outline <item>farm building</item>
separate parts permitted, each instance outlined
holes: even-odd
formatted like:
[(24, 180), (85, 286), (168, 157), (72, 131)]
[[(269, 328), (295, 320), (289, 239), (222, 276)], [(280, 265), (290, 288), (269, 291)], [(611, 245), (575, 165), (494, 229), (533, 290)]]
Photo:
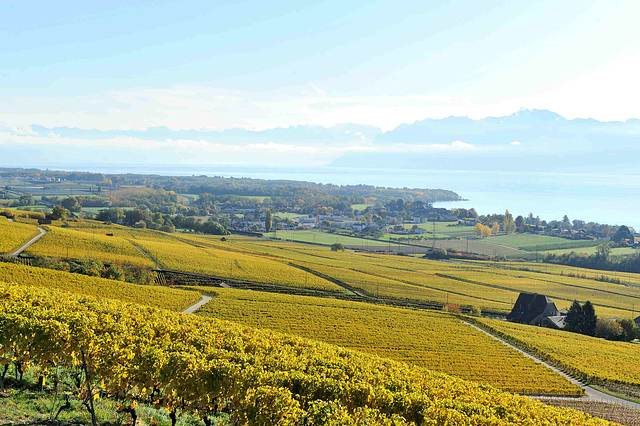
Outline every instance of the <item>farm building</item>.
[(534, 293), (520, 293), (512, 310), (507, 316), (507, 320), (520, 323), (546, 327), (557, 329), (564, 329), (566, 316), (566, 311), (559, 311), (551, 300), (547, 296)]

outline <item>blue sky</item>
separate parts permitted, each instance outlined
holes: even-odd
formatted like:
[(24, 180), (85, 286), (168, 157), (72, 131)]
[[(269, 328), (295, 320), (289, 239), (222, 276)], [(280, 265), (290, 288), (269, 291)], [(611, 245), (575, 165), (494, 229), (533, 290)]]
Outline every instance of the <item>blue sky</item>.
[(330, 125), (346, 122), (376, 125), (388, 131), (399, 124), (429, 117), (506, 115), (522, 108), (551, 109), (569, 118), (592, 117), (603, 120), (621, 120), (640, 116), (636, 101), (640, 96), (636, 80), (640, 66), (640, 33), (637, 29), (640, 7), (638, 1), (327, 1), (321, 2), (299, 1), (195, 1), (21, 2), (9, 0), (0, 5), (0, 124), (8, 128), (34, 125), (108, 129), (139, 129), (163, 125), (175, 129), (221, 129), (237, 127), (256, 129), (302, 124)]

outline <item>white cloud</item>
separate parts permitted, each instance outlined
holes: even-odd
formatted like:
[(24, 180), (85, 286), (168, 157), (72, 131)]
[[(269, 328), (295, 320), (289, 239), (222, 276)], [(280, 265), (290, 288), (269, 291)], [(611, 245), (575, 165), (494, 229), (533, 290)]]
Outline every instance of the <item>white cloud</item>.
[(513, 145), (517, 146), (521, 145), (521, 142), (517, 141), (513, 141), (512, 143), (511, 141), (511, 145)]
[(637, 75), (640, 68), (640, 47), (626, 55), (616, 59), (591, 72), (568, 79), (557, 80), (545, 86), (532, 88), (530, 92), (514, 96), (478, 95), (478, 91), (472, 88), (464, 90), (465, 96), (457, 92), (455, 96), (416, 93), (395, 96), (372, 94), (357, 96), (325, 90), (312, 83), (253, 92), (200, 85), (178, 85), (171, 87), (141, 87), (119, 90), (107, 90), (85, 95), (65, 96), (29, 95), (0, 97), (0, 121), (17, 134), (33, 135), (30, 125), (36, 124), (48, 127), (66, 126), (87, 129), (144, 129), (163, 125), (173, 129), (227, 129), (236, 127), (255, 130), (309, 124), (328, 126), (347, 122), (374, 125), (388, 131), (403, 123), (409, 123), (427, 118), (441, 118), (451, 115), (475, 118), (506, 115), (523, 108), (550, 109), (568, 118), (589, 117), (601, 120), (625, 120), (632, 117), (638, 118), (637, 99), (640, 99), (640, 86), (637, 82)]

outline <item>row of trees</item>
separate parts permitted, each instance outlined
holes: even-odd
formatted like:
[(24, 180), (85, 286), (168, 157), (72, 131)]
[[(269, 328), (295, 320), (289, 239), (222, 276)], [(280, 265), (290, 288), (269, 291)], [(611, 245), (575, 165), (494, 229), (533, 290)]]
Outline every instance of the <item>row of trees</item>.
[(574, 300), (566, 316), (565, 329), (567, 331), (613, 340), (618, 340), (629, 341), (640, 338), (640, 331), (636, 326), (634, 321), (630, 319), (610, 319), (598, 318), (594, 308), (589, 300), (582, 305), (578, 302)]
[(608, 244), (602, 244), (597, 247), (595, 254), (588, 255), (583, 253), (577, 253), (573, 251), (569, 253), (558, 254), (548, 253), (544, 256), (543, 261), (547, 263), (566, 265), (581, 268), (614, 271), (640, 273), (640, 252), (632, 255), (624, 256), (610, 256), (611, 246)]
[(486, 238), (492, 235), (497, 235), (501, 230), (506, 234), (510, 234), (516, 232), (516, 223), (513, 219), (513, 217), (507, 209), (504, 215), (483, 216), (479, 218), (479, 222), (475, 226), (476, 235), (483, 238)]
[(585, 302), (582, 306), (579, 302), (574, 300), (567, 314), (565, 322), (565, 330), (572, 332), (593, 336), (595, 335), (596, 331), (597, 317), (593, 306), (590, 301)]
[(145, 209), (140, 209), (124, 210), (118, 207), (113, 207), (108, 209), (102, 210), (97, 214), (96, 219), (102, 221), (121, 224), (133, 227), (154, 229), (166, 232), (174, 232), (176, 228), (188, 230), (201, 233), (216, 235), (227, 235), (228, 222), (223, 219), (219, 221), (209, 220), (204, 222), (199, 218), (191, 216), (185, 216), (181, 214), (173, 215), (165, 214), (158, 212), (153, 213)]
[(557, 229), (564, 230), (581, 231), (579, 235), (571, 234), (573, 238), (587, 238), (586, 236), (607, 238), (608, 237), (617, 244), (623, 244), (628, 245), (634, 243), (633, 229), (623, 225), (618, 227), (575, 219), (571, 221), (566, 214), (563, 219), (558, 221), (554, 220), (548, 222), (530, 213), (526, 217), (519, 215), (514, 219), (508, 210), (503, 214), (478, 215), (474, 209), (459, 209), (452, 209), (451, 213), (455, 215), (460, 219), (474, 219), (487, 226), (491, 227), (494, 222), (500, 224), (501, 230), (508, 234), (515, 232), (527, 232), (531, 233)]

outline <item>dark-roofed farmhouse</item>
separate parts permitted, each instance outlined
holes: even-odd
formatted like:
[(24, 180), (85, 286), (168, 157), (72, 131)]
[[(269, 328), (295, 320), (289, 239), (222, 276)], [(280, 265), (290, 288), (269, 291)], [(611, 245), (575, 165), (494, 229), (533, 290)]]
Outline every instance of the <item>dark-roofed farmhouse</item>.
[(566, 312), (558, 310), (555, 305), (547, 296), (534, 293), (520, 293), (520, 294), (511, 312), (507, 317), (509, 321), (532, 325), (541, 326), (558, 329), (563, 329), (565, 326)]

